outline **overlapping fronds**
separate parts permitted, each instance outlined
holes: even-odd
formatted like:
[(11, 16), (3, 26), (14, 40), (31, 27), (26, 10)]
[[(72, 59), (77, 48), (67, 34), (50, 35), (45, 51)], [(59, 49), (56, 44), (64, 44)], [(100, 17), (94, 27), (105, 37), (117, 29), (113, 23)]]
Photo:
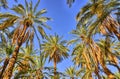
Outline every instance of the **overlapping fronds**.
[[(94, 2), (91, 2), (85, 5), (77, 15), (76, 18), (77, 22), (78, 20), (78, 24), (77, 28), (78, 26), (80, 27), (86, 25), (87, 25), (87, 28), (90, 29), (89, 32), (88, 36), (90, 36), (99, 32), (99, 31), (104, 35), (106, 35), (107, 32), (108, 36), (112, 31), (112, 34), (116, 35), (118, 39), (120, 38), (120, 34), (118, 30), (118, 29), (120, 26), (120, 24), (116, 21), (118, 20), (112, 19), (114, 18), (110, 15), (113, 11), (117, 11), (119, 7), (120, 3), (118, 0), (110, 1), (107, 2), (103, 0), (98, 1), (98, 0)], [(88, 24), (89, 23), (91, 24)]]

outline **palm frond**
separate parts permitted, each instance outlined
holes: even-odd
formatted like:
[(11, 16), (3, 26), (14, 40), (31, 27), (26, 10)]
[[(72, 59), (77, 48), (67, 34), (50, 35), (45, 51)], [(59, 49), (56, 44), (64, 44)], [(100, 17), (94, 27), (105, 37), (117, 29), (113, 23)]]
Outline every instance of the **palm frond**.
[(42, 37), (42, 38), (46, 37), (46, 34), (44, 30), (41, 26), (38, 26), (38, 30), (40, 34)]
[(19, 6), (15, 6), (12, 8), (10, 9), (12, 10), (18, 14), (23, 15), (21, 16), (26, 16), (24, 15), (25, 13), (25, 9), (23, 5), (21, 4), (17, 5)]
[(35, 6), (33, 10), (33, 12), (36, 12), (38, 6), (40, 2), (40, 0), (38, 0), (38, 1)]
[(0, 30), (2, 30), (11, 26), (15, 23), (18, 18), (19, 17), (14, 17), (16, 18), (10, 18), (5, 21), (4, 22), (0, 24)]
[(47, 12), (46, 9), (43, 9), (39, 11), (34, 15), (37, 17), (38, 17), (43, 14)]

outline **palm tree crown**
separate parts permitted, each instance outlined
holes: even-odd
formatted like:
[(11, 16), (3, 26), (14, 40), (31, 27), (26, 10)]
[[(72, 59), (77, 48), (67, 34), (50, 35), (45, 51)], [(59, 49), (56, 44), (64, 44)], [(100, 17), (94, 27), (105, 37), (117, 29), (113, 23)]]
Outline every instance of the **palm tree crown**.
[(55, 60), (56, 62), (60, 62), (63, 58), (67, 58), (68, 56), (68, 52), (67, 54), (68, 50), (68, 49), (65, 45), (66, 41), (64, 40), (60, 40), (63, 38), (58, 36), (58, 35), (53, 36), (51, 35), (47, 37), (45, 41), (43, 41), (42, 48), (43, 51), (41, 52), (45, 52), (44, 53), (46, 57), (50, 56), (49, 57), (50, 62), (51, 60)]
[(25, 8), (22, 4), (17, 4), (19, 5), (15, 6), (10, 10), (12, 10), (17, 14), (15, 15), (14, 15), (10, 13), (6, 13), (4, 14), (0, 13), (0, 17), (1, 21), (4, 21), (0, 24), (0, 28), (1, 30), (9, 27), (15, 25), (17, 25), (17, 27), (14, 33), (13, 38), (13, 43), (15, 43), (17, 39), (19, 39), (23, 32), (23, 30), (27, 29), (26, 30), (26, 33), (24, 34), (26, 37), (27, 39), (28, 35), (29, 37), (31, 33), (35, 32), (35, 34), (39, 40), (39, 38), (37, 34), (37, 29), (38, 31), (41, 35), (43, 38), (45, 35), (45, 34), (44, 30), (42, 26), (44, 26), (49, 29), (51, 28), (44, 23), (48, 21), (46, 20), (50, 20), (50, 18), (41, 16), (43, 14), (47, 12), (46, 9), (43, 9), (39, 11), (37, 11), (37, 8), (40, 2), (40, 0), (38, 0), (37, 4), (33, 7), (32, 1), (29, 3), (25, 0), (25, 4), (26, 6)]

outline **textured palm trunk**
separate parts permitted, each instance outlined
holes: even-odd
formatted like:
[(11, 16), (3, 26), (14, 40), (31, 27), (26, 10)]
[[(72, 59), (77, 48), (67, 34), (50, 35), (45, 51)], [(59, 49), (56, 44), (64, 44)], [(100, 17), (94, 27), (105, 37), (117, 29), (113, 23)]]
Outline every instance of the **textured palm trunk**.
[(10, 79), (11, 78), (13, 69), (16, 62), (17, 57), (19, 50), (20, 46), (16, 46), (15, 50), (14, 51), (10, 60), (9, 61), (8, 67), (7, 68), (4, 74), (3, 79)]
[(4, 64), (2, 70), (0, 74), (0, 79), (2, 78), (3, 74), (3, 73), (5, 70), (9, 62), (9, 57), (6, 57), (5, 62), (4, 60)]
[(56, 74), (56, 61), (54, 59), (54, 79), (57, 79)]
[(17, 44), (11, 58), (10, 58), (7, 68), (4, 73), (3, 78), (4, 79), (10, 79), (12, 76), (13, 69), (16, 62), (18, 53), (19, 53), (19, 49), (21, 46), (23, 42), (23, 39), (27, 29), (27, 25), (25, 25), (19, 39), (17, 40)]

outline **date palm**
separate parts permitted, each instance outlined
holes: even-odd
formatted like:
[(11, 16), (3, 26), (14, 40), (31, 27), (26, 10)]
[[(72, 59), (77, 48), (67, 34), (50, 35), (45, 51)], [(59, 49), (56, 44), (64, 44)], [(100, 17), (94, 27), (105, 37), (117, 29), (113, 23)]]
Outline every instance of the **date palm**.
[(89, 35), (87, 36), (91, 36), (92, 35), (100, 32), (105, 35), (111, 35), (115, 34), (119, 40), (120, 38), (120, 34), (118, 30), (118, 29), (120, 26), (118, 22), (111, 16), (114, 15), (114, 11), (117, 11), (119, 7), (120, 3), (120, 1), (116, 0), (111, 0), (113, 1), (109, 0), (108, 1), (102, 0), (91, 0), (90, 2), (83, 7), (76, 17), (76, 18), (78, 22), (78, 27), (81, 26), (82, 26), (86, 25), (89, 30), (87, 31), (89, 31)]
[[(114, 74), (107, 68), (106, 64), (106, 60), (104, 56), (105, 56), (105, 54), (99, 46), (93, 39), (88, 37), (87, 35), (90, 33), (88, 32), (86, 27), (83, 27), (79, 28), (75, 30), (72, 31), (73, 34), (77, 36), (77, 38), (71, 41), (74, 42), (75, 42), (76, 40), (77, 44), (73, 50), (72, 56), (73, 54), (73, 60), (75, 63), (75, 64), (79, 65), (82, 69), (86, 69), (85, 73), (86, 71), (87, 73), (89, 78), (92, 78), (92, 73), (93, 73), (100, 79), (101, 79), (100, 73), (99, 75), (101, 69), (100, 68), (101, 65), (103, 71), (110, 79), (115, 78)], [(111, 57), (113, 56), (108, 53), (110, 52), (106, 52), (109, 54), (107, 55)], [(86, 74), (83, 76), (84, 77)]]
[[(45, 13), (46, 13), (46, 10), (45, 9), (38, 11), (37, 12), (37, 8), (39, 4), (40, 0), (38, 0), (37, 4), (33, 7), (32, 2), (32, 1), (28, 4), (29, 3), (25, 0), (26, 7), (25, 7), (21, 4), (17, 4), (19, 5), (12, 8), (12, 9), (15, 13), (16, 11), (16, 15), (9, 13), (3, 13), (5, 14), (0, 13), (0, 19), (2, 22), (0, 25), (0, 29), (2, 30), (14, 25), (17, 26), (14, 32), (13, 37), (13, 44), (15, 47), (15, 49), (10, 60), (7, 68), (5, 72), (6, 74), (6, 76), (4, 76), (4, 79), (10, 79), (11, 75), (12, 75), (12, 71), (16, 61), (19, 50), (19, 49), (24, 42), (28, 39), (33, 39), (29, 37), (32, 35), (31, 34), (33, 34), (34, 34), (34, 31), (36, 36), (39, 41), (38, 42), (40, 43), (40, 38), (38, 36), (37, 31), (37, 29), (43, 38), (45, 35), (45, 34), (44, 30), (42, 26), (44, 26), (48, 28), (51, 28), (44, 23), (48, 20), (50, 20), (50, 18), (40, 16)], [(32, 36), (34, 37), (34, 35), (33, 35)]]
[(56, 73), (57, 63), (61, 62), (63, 59), (64, 58), (68, 58), (68, 54), (67, 51), (68, 53), (68, 48), (65, 46), (66, 42), (65, 40), (61, 40), (63, 39), (57, 35), (53, 36), (51, 35), (45, 38), (47, 39), (44, 41), (43, 40), (42, 49), (43, 54), (44, 52), (45, 57), (48, 57), (49, 59), (49, 61), (53, 61), (54, 65), (54, 79), (56, 79), (56, 78), (57, 73), (56, 75), (57, 71)]
[(19, 54), (18, 55), (18, 60), (16, 60), (20, 62), (19, 63), (17, 67), (19, 71), (28, 71), (31, 67), (31, 66), (35, 64), (34, 59), (34, 58), (36, 55), (35, 51), (34, 53), (33, 50), (30, 49), (30, 46), (25, 47), (27, 48), (21, 48), (21, 50)]
[(65, 74), (69, 77), (71, 78), (69, 79), (77, 79), (79, 75), (77, 74), (78, 72), (75, 67), (71, 67), (73, 66), (69, 67), (65, 70)]
[(50, 74), (50, 70), (51, 71), (54, 69), (51, 67), (45, 67), (46, 59), (42, 54), (39, 56), (38, 57), (37, 52), (40, 52), (36, 50), (34, 51), (30, 49), (30, 46), (26, 47), (28, 48), (22, 48), (21, 52), (19, 53), (17, 61), (17, 65), (15, 69), (16, 72), (17, 70), (17, 73), (15, 73), (14, 79), (22, 78), (26, 78), (29, 79), (27, 78), (31, 79), (35, 78), (36, 79), (41, 79), (48, 78)]

